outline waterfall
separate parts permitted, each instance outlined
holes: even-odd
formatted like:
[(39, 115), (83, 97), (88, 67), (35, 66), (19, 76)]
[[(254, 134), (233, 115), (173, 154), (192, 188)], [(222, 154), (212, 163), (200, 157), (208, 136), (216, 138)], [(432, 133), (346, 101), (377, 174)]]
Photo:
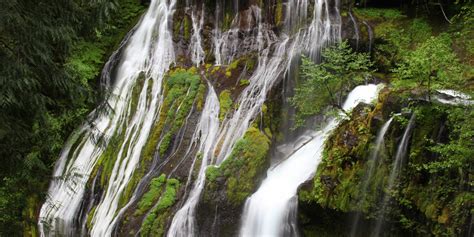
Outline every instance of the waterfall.
[(368, 49), (369, 53), (372, 51), (372, 47), (374, 38), (373, 33), (372, 27), (365, 21), (363, 21), (363, 23), (367, 28), (369, 40), (369, 45)]
[(407, 153), (409, 141), (411, 134), (413, 128), (415, 124), (415, 114), (412, 115), (406, 128), (402, 138), (399, 144), (395, 158), (393, 162), (391, 171), (389, 177), (387, 187), (382, 202), (374, 231), (373, 230), (372, 236), (379, 236), (381, 231), (384, 220), (384, 217), (388, 203), (390, 197), (388, 193), (394, 188), (396, 178), (401, 170), (402, 166), (403, 159), (404, 159)]
[(285, 4), (287, 4), (285, 15), (286, 13), (285, 28), (286, 29), (288, 34), (294, 33), (293, 31), (300, 28), (300, 26), (304, 25), (307, 18), (308, 12), (309, 1), (307, 0), (292, 0), (294, 1), (289, 1)]
[[(196, 129), (194, 137), (200, 137), (199, 141), (200, 143), (198, 153), (201, 157), (202, 161), (199, 170), (198, 176), (190, 193), (186, 201), (179, 211), (174, 216), (172, 223), (168, 232), (168, 236), (188, 236), (195, 233), (195, 208), (199, 201), (200, 196), (205, 184), (205, 171), (212, 157), (212, 149), (216, 141), (219, 125), (219, 111), (220, 107), (218, 98), (211, 84), (208, 82), (209, 90), (203, 111), (198, 125)], [(187, 186), (189, 185), (194, 167), (199, 156), (196, 156), (190, 169)]]
[[(251, 6), (249, 10), (257, 28), (257, 34), (250, 33), (251, 38), (256, 40), (259, 55), (257, 68), (249, 79), (250, 84), (243, 91), (236, 102), (239, 106), (229, 118), (225, 119), (220, 128), (219, 133), (211, 161), (209, 165), (219, 165), (228, 157), (238, 139), (242, 137), (247, 130), (250, 124), (260, 111), (268, 92), (274, 85), (287, 68), (291, 58), (301, 51), (315, 48), (314, 52), (320, 50), (323, 44), (329, 41), (331, 33), (336, 31), (331, 31), (332, 27), (330, 23), (326, 24), (329, 20), (322, 20), (322, 16), (316, 10), (313, 21), (304, 37), (296, 37), (290, 47), (290, 38), (284, 34), (278, 38), (264, 30), (264, 26), (262, 22), (261, 11), (257, 6)], [(199, 200), (201, 192), (204, 187), (205, 175), (203, 170), (203, 180), (198, 179), (186, 202), (176, 214), (171, 225), (168, 236), (192, 236), (196, 234), (194, 211)], [(232, 28), (221, 35), (218, 25), (217, 18), (214, 33), (214, 52), (216, 59), (216, 65), (231, 62), (236, 55), (239, 43), (238, 36), (240, 28)], [(315, 37), (322, 37), (314, 44), (304, 43)], [(233, 20), (234, 24), (240, 20), (239, 15)], [(216, 15), (218, 15), (220, 5), (216, 5)], [(308, 3), (298, 5), (302, 7), (308, 7)], [(243, 29), (247, 33), (253, 31), (250, 29)], [(329, 12), (324, 15), (329, 19)], [(319, 7), (323, 8), (322, 0)], [(247, 19), (247, 23), (253, 20)], [(294, 50), (287, 52), (289, 48)], [(327, 2), (324, 6), (328, 8)]]
[(191, 14), (192, 21), (193, 35), (192, 33), (190, 46), (191, 50), (191, 58), (194, 64), (197, 66), (204, 62), (205, 54), (204, 50), (202, 46), (201, 31), (204, 24), (204, 20), (205, 14), (204, 4), (203, 3), (200, 15), (196, 16), (196, 15), (195, 11), (192, 11), (192, 16)]
[[(368, 168), (364, 178), (362, 181), (362, 188), (360, 193), (362, 193), (362, 198), (357, 205), (357, 207), (362, 208), (362, 204), (364, 200), (365, 195), (364, 194), (368, 192), (370, 181), (376, 170), (375, 168), (379, 166), (380, 162), (380, 152), (384, 145), (384, 137), (389, 128), (392, 121), (393, 121), (393, 117), (386, 122), (382, 126), (377, 135), (375, 142), (375, 148), (371, 152), (370, 156), (367, 162), (368, 164)], [(358, 212), (355, 217), (352, 223), (351, 232), (350, 236), (356, 236), (360, 219), (362, 213)]]
[[(325, 141), (332, 130), (339, 124), (340, 120), (332, 118), (322, 130), (312, 134), (310, 139), (301, 146), (284, 161), (269, 169), (267, 176), (258, 189), (246, 202), (240, 232), (240, 236), (282, 236), (295, 235), (296, 215), (291, 215), (294, 211), (296, 198), (297, 190), (300, 184), (312, 177), (317, 167), (321, 160)], [(376, 85), (357, 86), (348, 96), (343, 106), (344, 111), (350, 111), (360, 102), (370, 103), (377, 97), (379, 89)]]
[[(51, 182), (48, 192), (48, 198), (41, 208), (38, 225), (41, 236), (51, 236), (60, 235), (71, 236), (78, 232), (75, 225), (79, 207), (85, 191), (85, 185), (96, 163), (102, 154), (105, 148), (97, 144), (97, 140), (106, 145), (111, 137), (117, 134), (123, 134), (124, 140), (120, 147), (107, 189), (96, 210), (93, 214), (93, 227), (91, 235), (96, 236), (110, 235), (110, 225), (116, 211), (119, 197), (129, 180), (138, 162), (142, 147), (146, 141), (152, 124), (159, 111), (161, 101), (162, 77), (174, 60), (174, 52), (171, 33), (168, 28), (174, 10), (175, 0), (170, 1), (153, 1), (147, 12), (142, 18), (124, 49), (122, 60), (118, 66), (111, 95), (107, 101), (112, 110), (105, 114), (101, 114), (91, 122), (93, 126), (86, 124), (79, 128), (70, 139), (63, 150), (54, 172), (55, 179)], [(136, 111), (132, 110), (131, 99), (131, 91), (141, 73), (145, 75), (144, 85), (139, 95)]]
[(353, 15), (351, 10), (349, 10), (348, 13), (352, 22), (353, 22), (355, 32), (356, 42), (356, 50), (358, 50), (360, 37), (359, 28), (357, 23)]

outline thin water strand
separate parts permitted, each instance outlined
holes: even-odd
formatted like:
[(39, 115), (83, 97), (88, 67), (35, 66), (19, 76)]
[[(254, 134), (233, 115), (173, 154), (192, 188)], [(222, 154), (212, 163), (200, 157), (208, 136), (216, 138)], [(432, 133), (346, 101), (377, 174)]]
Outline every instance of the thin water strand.
[(405, 158), (408, 150), (408, 145), (412, 130), (415, 124), (415, 115), (413, 113), (405, 130), (401, 141), (397, 149), (397, 151), (388, 180), (387, 189), (384, 195), (379, 213), (374, 231), (373, 230), (372, 236), (376, 237), (380, 236), (381, 231), (384, 221), (384, 217), (388, 203), (390, 197), (388, 193), (393, 189), (395, 185), (395, 181), (402, 168), (403, 159)]
[(168, 232), (168, 237), (181, 237), (194, 236), (196, 232), (196, 222), (195, 211), (205, 184), (205, 171), (212, 157), (212, 151), (216, 141), (219, 127), (219, 112), (220, 106), (218, 98), (211, 84), (209, 82), (208, 85), (209, 89), (205, 104), (195, 135), (200, 137), (200, 143), (198, 153), (195, 158), (188, 174), (188, 184), (199, 155), (202, 160), (199, 170), (198, 176), (190, 193), (181, 209), (175, 214)]
[(380, 160), (380, 152), (384, 145), (384, 140), (385, 135), (389, 128), (392, 121), (394, 120), (392, 116), (388, 121), (383, 124), (377, 135), (375, 142), (375, 148), (371, 152), (370, 156), (368, 160), (369, 166), (365, 176), (362, 184), (361, 194), (364, 195), (360, 198), (362, 198), (357, 205), (360, 211), (356, 215), (352, 223), (351, 232), (350, 236), (356, 236), (358, 229), (359, 222), (361, 217), (362, 205), (363, 199), (369, 188), (370, 182), (375, 172), (375, 168), (379, 166)]

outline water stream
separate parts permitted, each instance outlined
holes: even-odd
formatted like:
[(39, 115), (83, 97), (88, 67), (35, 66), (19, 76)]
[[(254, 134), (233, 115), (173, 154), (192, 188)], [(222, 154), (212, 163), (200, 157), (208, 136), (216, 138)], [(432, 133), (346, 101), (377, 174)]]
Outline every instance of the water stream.
[[(361, 200), (359, 200), (358, 207), (360, 209), (362, 208), (362, 204), (365, 200), (364, 201), (365, 196), (364, 194), (368, 192), (369, 188), (370, 182), (376, 170), (379, 166), (381, 161), (381, 154), (380, 154), (383, 149), (384, 145), (384, 139), (385, 135), (389, 128), (392, 121), (393, 121), (393, 117), (386, 122), (382, 126), (377, 135), (375, 142), (375, 146), (371, 152), (370, 156), (368, 160), (368, 168), (363, 180), (362, 181), (362, 187), (361, 191), (362, 195)], [(354, 218), (351, 228), (351, 232), (350, 236), (355, 237), (357, 233), (360, 220), (361, 216), (361, 212), (358, 212)]]
[(190, 185), (192, 173), (199, 157), (201, 159), (201, 163), (196, 181), (194, 182), (193, 187), (186, 200), (186, 201), (179, 211), (174, 216), (172, 223), (168, 232), (168, 236), (175, 236), (177, 237), (194, 235), (196, 229), (195, 212), (196, 206), (199, 202), (200, 196), (205, 184), (205, 171), (210, 162), (213, 155), (212, 152), (218, 134), (219, 124), (219, 111), (220, 107), (218, 98), (210, 82), (208, 85), (209, 89), (204, 108), (198, 125), (194, 135), (196, 141), (199, 140), (200, 146), (199, 144), (198, 154), (194, 160), (189, 172), (187, 186)]
[[(298, 146), (296, 151), (282, 162), (269, 169), (266, 177), (256, 192), (250, 197), (246, 201), (240, 232), (240, 236), (246, 237), (255, 236), (287, 236), (296, 235), (296, 216), (290, 214), (295, 212), (296, 205), (294, 205), (299, 185), (313, 176), (316, 169), (322, 158), (322, 153), (326, 139), (332, 130), (339, 124), (340, 120), (333, 118), (319, 131), (312, 134), (310, 138), (305, 141), (303, 146)], [(351, 111), (359, 102), (370, 103), (377, 97), (379, 91), (376, 85), (357, 86), (348, 96), (343, 106), (344, 111)]]
[[(55, 236), (59, 235), (70, 236), (78, 232), (75, 225), (78, 211), (85, 191), (85, 185), (96, 163), (105, 149), (110, 138), (115, 135), (122, 134), (124, 138), (119, 151), (105, 194), (98, 205), (94, 215), (91, 236), (102, 236), (110, 234), (110, 225), (115, 214), (119, 197), (129, 180), (138, 162), (142, 148), (147, 139), (151, 126), (159, 111), (161, 100), (161, 89), (163, 75), (174, 60), (174, 52), (171, 33), (168, 28), (174, 10), (175, 0), (170, 2), (164, 1), (152, 1), (148, 11), (140, 21), (124, 49), (121, 62), (118, 66), (111, 95), (107, 102), (113, 110), (100, 115), (92, 122), (93, 126), (83, 125), (71, 138), (67, 143), (55, 168), (54, 176), (58, 177), (52, 182), (48, 191), (48, 198), (41, 208), (39, 219), (39, 229), (41, 236)], [(131, 91), (141, 73), (145, 75), (144, 85), (139, 95), (136, 111), (131, 110)], [(102, 145), (98, 145), (96, 141), (101, 141)]]
[(379, 214), (377, 220), (376, 225), (372, 234), (372, 236), (376, 237), (380, 236), (384, 222), (384, 218), (390, 197), (388, 193), (394, 189), (396, 179), (402, 168), (403, 160), (407, 154), (409, 142), (413, 129), (415, 125), (415, 115), (413, 113), (405, 130), (402, 138), (399, 144), (395, 158), (392, 164), (392, 168), (390, 172), (388, 181), (385, 193), (379, 210)]

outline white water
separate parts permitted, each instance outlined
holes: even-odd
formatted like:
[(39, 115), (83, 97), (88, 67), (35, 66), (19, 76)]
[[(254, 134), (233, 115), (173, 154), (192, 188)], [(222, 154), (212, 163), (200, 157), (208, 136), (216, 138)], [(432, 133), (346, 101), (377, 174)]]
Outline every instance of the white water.
[(372, 236), (376, 237), (380, 236), (380, 235), (384, 221), (384, 217), (388, 203), (389, 199), (389, 195), (387, 193), (393, 189), (395, 185), (395, 181), (402, 168), (402, 164), (403, 160), (407, 154), (409, 141), (411, 134), (413, 128), (415, 124), (415, 118), (417, 117), (413, 113), (406, 128), (402, 138), (399, 144), (395, 158), (392, 164), (392, 168), (389, 177), (387, 187), (380, 209), (375, 228), (372, 234)]
[[(240, 232), (240, 236), (246, 237), (257, 236), (283, 236), (291, 230), (296, 220), (288, 220), (288, 217), (291, 212), (290, 204), (296, 195), (298, 186), (312, 177), (317, 167), (320, 162), (324, 144), (331, 131), (338, 125), (340, 121), (336, 119), (331, 119), (327, 125), (320, 131), (314, 134), (312, 139), (307, 143), (296, 151), (284, 161), (273, 167), (267, 172), (267, 176), (257, 191), (250, 197), (246, 201)], [(344, 111), (350, 111), (360, 102), (370, 103), (377, 97), (379, 89), (376, 85), (357, 86), (350, 94), (343, 106)]]
[[(256, 34), (252, 33), (247, 38), (253, 45), (257, 44), (258, 54), (258, 65), (249, 80), (250, 84), (243, 91), (236, 102), (239, 106), (231, 115), (231, 117), (225, 119), (220, 128), (217, 142), (214, 146), (210, 163), (205, 165), (219, 165), (229, 156), (237, 140), (241, 138), (260, 111), (268, 92), (286, 71), (292, 57), (304, 51), (317, 55), (324, 44), (339, 40), (340, 36), (340, 22), (335, 23), (336, 28), (330, 23), (328, 6), (325, 1), (318, 1), (320, 9), (326, 9), (325, 15), (315, 9), (312, 22), (308, 30), (300, 31), (290, 45), (290, 38), (286, 35), (278, 37), (265, 30), (261, 15), (261, 9), (256, 6), (251, 6), (245, 14), (241, 13), (234, 18), (232, 25), (236, 26), (222, 34), (219, 28), (219, 21), (216, 16), (214, 35), (214, 52), (217, 65), (229, 63), (236, 57), (239, 45), (238, 31), (252, 32), (252, 26), (250, 22), (254, 22), (257, 29)], [(168, 232), (168, 236), (196, 236), (195, 212), (205, 181), (205, 167), (203, 163), (193, 189), (185, 203), (176, 214)], [(307, 0), (301, 0), (295, 5), (299, 16), (295, 18), (298, 23), (306, 16), (308, 5)], [(241, 29), (237, 27), (240, 20), (246, 15), (247, 28)], [(221, 5), (217, 4), (216, 15), (219, 15)], [(303, 38), (299, 34), (304, 34)]]
[[(360, 193), (364, 194), (367, 193), (369, 187), (370, 181), (375, 172), (375, 167), (378, 167), (380, 160), (380, 154), (381, 150), (384, 145), (384, 139), (385, 135), (389, 128), (392, 121), (393, 121), (393, 117), (388, 120), (388, 121), (384, 123), (377, 135), (375, 143), (375, 147), (372, 151), (368, 160), (369, 167), (365, 176), (363, 182), (362, 188)], [(361, 212), (358, 212), (355, 217), (352, 224), (351, 231), (351, 236), (356, 236), (357, 230), (361, 216)], [(359, 208), (361, 208), (361, 204), (364, 200), (362, 196), (362, 199), (358, 205)]]
[(193, 33), (191, 37), (191, 41), (190, 45), (191, 51), (191, 58), (194, 64), (197, 66), (204, 62), (205, 54), (204, 50), (202, 46), (202, 40), (201, 33), (204, 23), (204, 19), (205, 15), (204, 3), (202, 6), (201, 13), (197, 16), (195, 15), (197, 15), (193, 10), (192, 15), (192, 21)]
[[(61, 155), (54, 172), (55, 177), (65, 176), (70, 178), (53, 180), (48, 191), (48, 199), (43, 205), (40, 212), (39, 230), (42, 236), (52, 236), (61, 235), (70, 236), (76, 233), (74, 221), (85, 190), (85, 185), (99, 157), (103, 153), (103, 149), (94, 142), (97, 137), (102, 137), (106, 144), (109, 138), (116, 134), (124, 133), (125, 139), (121, 146), (105, 194), (97, 208), (93, 218), (92, 236), (101, 236), (110, 235), (110, 224), (117, 208), (118, 199), (126, 186), (138, 162), (142, 147), (146, 141), (152, 124), (159, 110), (161, 102), (161, 84), (163, 75), (174, 60), (174, 51), (170, 32), (168, 28), (175, 4), (175, 0), (168, 4), (167, 1), (152, 1), (149, 9), (136, 28), (124, 51), (121, 63), (118, 67), (112, 94), (108, 101), (114, 111), (100, 116), (93, 122), (95, 129), (89, 128), (85, 125), (78, 130), (82, 139), (77, 147), (72, 151), (72, 145), (80, 135), (75, 135), (67, 144)], [(140, 96), (135, 114), (131, 114), (131, 91), (141, 71), (147, 74)], [(151, 95), (147, 92), (151, 86)]]
[[(219, 111), (220, 107), (218, 98), (210, 82), (208, 85), (209, 90), (203, 111), (198, 125), (194, 134), (194, 138), (199, 138), (199, 144), (200, 142), (198, 153), (201, 157), (202, 161), (199, 170), (198, 176), (190, 193), (186, 201), (179, 211), (174, 216), (172, 223), (168, 232), (168, 236), (180, 237), (181, 236), (185, 237), (187, 236), (194, 235), (196, 223), (195, 222), (195, 210), (200, 198), (200, 196), (205, 184), (205, 171), (211, 160), (213, 148), (218, 134), (219, 124)], [(192, 173), (197, 160), (197, 155), (190, 169), (187, 186), (191, 180)], [(196, 141), (198, 139), (192, 139)]]
[[(161, 86), (163, 75), (175, 59), (171, 33), (169, 28), (176, 1), (154, 0), (149, 9), (140, 22), (125, 48), (122, 59), (117, 71), (112, 96), (108, 101), (114, 112), (100, 117), (94, 121), (94, 130), (85, 125), (70, 139), (65, 147), (55, 170), (54, 177), (65, 176), (51, 183), (48, 200), (41, 209), (39, 226), (42, 235), (73, 235), (77, 232), (74, 225), (84, 193), (86, 183), (103, 149), (94, 142), (97, 137), (102, 137), (106, 144), (109, 138), (116, 134), (123, 134), (125, 140), (119, 146), (117, 158), (108, 184), (99, 204), (93, 214), (91, 236), (109, 236), (116, 221), (118, 202), (138, 163), (141, 151), (147, 139), (152, 125), (160, 111), (161, 101)], [(237, 26), (245, 15), (245, 22), (251, 22), (244, 31), (252, 36), (248, 38), (258, 47), (258, 65), (250, 79), (250, 85), (244, 90), (236, 103), (240, 107), (219, 127), (217, 141), (210, 147), (212, 156), (208, 164), (220, 164), (230, 153), (237, 140), (241, 138), (260, 111), (268, 93), (285, 71), (290, 60), (293, 56), (302, 52), (309, 52), (313, 57), (319, 55), (319, 50), (327, 43), (340, 40), (340, 21), (332, 25), (326, 0), (318, 0), (313, 15), (313, 20), (308, 28), (300, 31), (294, 38), (284, 35), (278, 37), (264, 28), (260, 9), (255, 6), (250, 7), (248, 14), (237, 14), (232, 25)], [(235, 27), (220, 35), (220, 30), (216, 26), (215, 43), (216, 64), (230, 63), (238, 54), (239, 39), (238, 34), (242, 29)], [(204, 56), (201, 35), (204, 19), (204, 7), (201, 13), (192, 12), (193, 32), (190, 48), (192, 62), (197, 65), (203, 62)], [(204, 172), (200, 168), (200, 173), (183, 207), (183, 212), (193, 213), (204, 184)], [(138, 101), (137, 109), (132, 115), (131, 106), (131, 92), (140, 72), (146, 72), (146, 79)], [(301, 15), (298, 19), (303, 19), (308, 10), (307, 0), (299, 0), (297, 6), (298, 11)], [(193, 214), (190, 218), (185, 218), (185, 223), (193, 222)], [(194, 233), (193, 226), (188, 228), (185, 232)], [(256, 25), (256, 34), (252, 32), (252, 25)], [(76, 140), (79, 145), (74, 147)]]
[[(267, 93), (274, 83), (283, 72), (285, 63), (285, 49), (289, 38), (284, 38), (281, 42), (276, 45), (272, 56), (269, 55), (271, 51), (271, 46), (261, 51), (259, 58), (259, 63), (257, 68), (250, 79), (250, 85), (245, 88), (238, 100), (239, 108), (234, 112), (230, 118), (225, 120), (223, 124), (219, 128), (219, 123), (213, 127), (219, 130), (213, 130), (213, 139), (204, 141), (203, 145), (206, 149), (199, 172), (198, 176), (191, 191), (184, 204), (174, 217), (168, 233), (168, 237), (183, 236), (196, 236), (195, 210), (198, 203), (205, 184), (205, 170), (209, 165), (220, 164), (230, 153), (237, 140), (241, 138), (247, 130), (251, 122), (256, 116), (260, 110), (266, 98)], [(219, 107), (218, 101), (214, 102), (205, 102), (218, 107)], [(255, 14), (257, 22), (260, 22), (259, 14)], [(259, 13), (261, 9), (253, 9), (254, 12)], [(189, 176), (193, 171), (193, 166), (190, 170)], [(263, 29), (258, 27), (259, 32)], [(258, 33), (258, 35), (263, 35), (263, 33)]]
[(369, 39), (369, 44), (368, 48), (370, 54), (372, 50), (372, 47), (374, 39), (372, 27), (365, 21), (363, 21), (363, 23), (367, 28)]
[[(474, 100), (472, 100), (470, 96), (461, 92), (453, 90), (448, 89), (445, 89), (441, 90), (436, 90), (437, 92), (441, 94), (441, 95), (436, 96), (436, 98), (440, 103), (452, 105), (474, 105)], [(445, 96), (440, 96), (443, 95)]]
[(355, 34), (356, 40), (356, 50), (358, 49), (359, 45), (360, 35), (359, 31), (359, 27), (353, 15), (351, 10), (349, 10), (348, 13), (352, 22), (353, 22)]

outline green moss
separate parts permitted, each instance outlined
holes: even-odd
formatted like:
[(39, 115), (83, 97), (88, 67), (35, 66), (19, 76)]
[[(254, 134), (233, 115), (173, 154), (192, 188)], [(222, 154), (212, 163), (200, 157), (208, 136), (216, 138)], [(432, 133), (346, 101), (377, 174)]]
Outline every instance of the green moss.
[(281, 0), (280, 0), (276, 3), (275, 16), (275, 25), (277, 26), (281, 26), (283, 23), (283, 4)]
[(192, 23), (188, 16), (185, 15), (184, 18), (184, 38), (185, 40), (189, 40), (191, 37), (191, 27), (192, 27), (191, 25)]
[(89, 231), (92, 227), (92, 220), (94, 216), (95, 211), (97, 206), (94, 206), (88, 214), (86, 224), (87, 229), (89, 229)]
[(163, 156), (167, 150), (171, 142), (171, 137), (172, 135), (169, 131), (163, 138), (161, 143), (159, 149), (160, 154)]
[(220, 107), (220, 111), (219, 118), (221, 121), (224, 120), (224, 119), (226, 115), (232, 107), (232, 102), (231, 93), (229, 90), (225, 90), (221, 92), (219, 96)]
[[(195, 67), (187, 69), (177, 68), (169, 71), (165, 77), (163, 83), (164, 99), (162, 105), (160, 114), (151, 131), (142, 153), (142, 158), (140, 161), (140, 165), (134, 173), (121, 196), (119, 202), (120, 207), (124, 206), (130, 198), (135, 188), (145, 173), (148, 166), (147, 163), (152, 161), (156, 151), (161, 156), (165, 156), (169, 148), (173, 141), (175, 135), (183, 125), (187, 116), (191, 111), (194, 103), (199, 93), (203, 93), (202, 83)], [(112, 169), (106, 167), (107, 172)]]
[(133, 88), (131, 97), (130, 102), (131, 107), (130, 114), (131, 115), (135, 114), (139, 99), (140, 94), (143, 88), (145, 80), (145, 73), (143, 72), (141, 72), (138, 77), (136, 82)]
[(248, 86), (250, 83), (251, 82), (247, 79), (242, 79), (241, 81), (240, 79), (239, 85), (242, 86)]
[(401, 19), (405, 17), (401, 12), (400, 10), (396, 9), (371, 8), (354, 8), (354, 13), (359, 17), (364, 19), (375, 20), (373, 19), (390, 20), (396, 20)]
[(197, 99), (196, 105), (198, 110), (202, 111), (205, 102), (206, 96), (206, 85), (202, 83), (201, 83), (198, 90)]
[(143, 214), (152, 207), (153, 203), (160, 197), (162, 191), (163, 185), (164, 183), (165, 185), (166, 178), (165, 174), (163, 174), (157, 178), (152, 179), (150, 185), (149, 190), (143, 196), (140, 200), (138, 204), (138, 209), (136, 210), (134, 215), (141, 215)]
[(220, 173), (220, 169), (217, 167), (213, 166), (209, 166), (206, 170), (206, 179), (212, 182), (216, 181), (217, 178), (221, 175)]
[(161, 196), (158, 202), (153, 208), (149, 215), (145, 219), (141, 227), (141, 236), (163, 236), (164, 232), (165, 225), (170, 212), (169, 208), (175, 203), (176, 199), (177, 190), (179, 189), (179, 181), (175, 179), (168, 179), (166, 183), (166, 188), (164, 192)]
[(224, 161), (220, 167), (209, 167), (206, 172), (206, 176), (210, 183), (215, 182), (218, 177), (222, 177), (227, 180), (226, 185), (226, 194), (229, 201), (234, 205), (240, 205), (251, 193), (255, 188), (256, 185), (255, 178), (264, 171), (266, 161), (266, 157), (270, 146), (270, 139), (255, 127), (250, 127), (242, 139), (237, 142), (230, 156)]

